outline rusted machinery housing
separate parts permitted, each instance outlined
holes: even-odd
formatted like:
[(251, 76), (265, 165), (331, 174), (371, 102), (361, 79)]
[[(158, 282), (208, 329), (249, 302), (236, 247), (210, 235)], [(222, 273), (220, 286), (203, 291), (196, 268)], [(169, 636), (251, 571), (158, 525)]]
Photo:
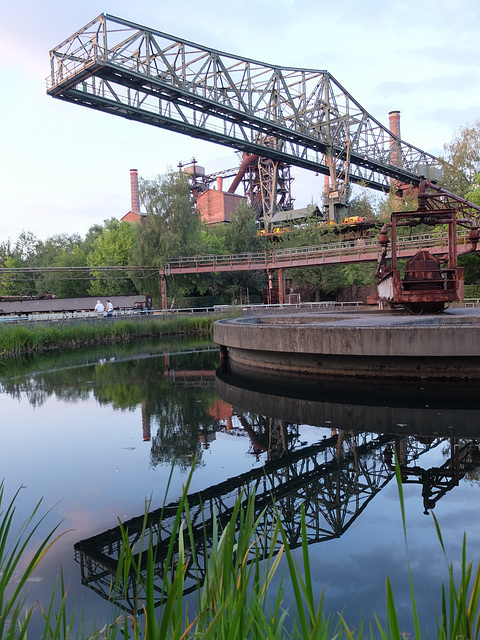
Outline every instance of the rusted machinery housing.
[[(392, 213), (391, 221), (382, 227), (379, 242), (381, 249), (377, 271), (378, 291), (378, 299), (393, 307), (400, 306), (414, 313), (442, 311), (448, 303), (463, 299), (464, 278), (462, 269), (457, 265), (457, 225), (469, 229), (468, 240), (470, 247), (468, 252), (475, 251), (479, 238), (479, 231), (477, 223), (473, 216), (478, 218), (480, 208), (426, 180), (421, 180), (418, 192), (418, 207), (416, 211)], [(408, 259), (403, 269), (398, 265), (397, 254), (397, 232), (400, 227), (415, 227), (419, 225), (438, 226), (446, 225), (447, 229), (444, 246), (437, 250), (438, 258), (425, 248)], [(387, 249), (391, 241), (390, 257)]]

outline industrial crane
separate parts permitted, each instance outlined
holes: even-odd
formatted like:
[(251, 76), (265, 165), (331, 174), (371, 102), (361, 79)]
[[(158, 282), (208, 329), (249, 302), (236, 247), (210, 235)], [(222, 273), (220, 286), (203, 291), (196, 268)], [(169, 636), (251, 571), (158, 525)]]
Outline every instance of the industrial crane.
[(289, 208), (289, 166), (301, 167), (327, 176), (326, 195), (328, 219), (337, 221), (343, 218), (350, 183), (361, 183), (378, 190), (389, 191), (392, 180), (399, 184), (418, 185), (422, 176), (434, 181), (440, 170), (438, 158), (401, 140), (398, 130), (386, 127), (368, 113), (328, 71), (272, 65), (212, 49), (120, 18), (103, 13), (50, 51), (51, 70), (47, 83), (47, 93), (55, 98), (231, 147), (243, 153), (244, 157), (260, 159), (255, 165), (251, 162), (242, 175), (251, 172), (252, 198), (261, 200), (264, 214), (271, 214), (275, 207)]

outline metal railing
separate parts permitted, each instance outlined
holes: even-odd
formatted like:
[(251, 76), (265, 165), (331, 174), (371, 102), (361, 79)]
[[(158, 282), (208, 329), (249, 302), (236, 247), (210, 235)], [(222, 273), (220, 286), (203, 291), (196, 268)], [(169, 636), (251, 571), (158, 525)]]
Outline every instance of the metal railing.
[[(216, 255), (203, 255), (180, 257), (169, 261), (162, 270), (166, 276), (176, 273), (216, 271), (225, 270), (261, 270), (282, 267), (307, 265), (314, 262), (320, 262), (330, 263), (356, 261), (377, 260), (380, 252), (380, 247), (376, 238), (362, 238), (356, 240), (303, 247), (296, 247), (259, 252)], [(420, 234), (413, 236), (397, 236), (397, 251), (399, 256), (410, 254), (417, 250), (424, 249), (438, 250), (442, 252), (447, 250), (449, 236), (445, 233)], [(468, 247), (468, 234), (460, 232), (457, 238), (457, 246)]]

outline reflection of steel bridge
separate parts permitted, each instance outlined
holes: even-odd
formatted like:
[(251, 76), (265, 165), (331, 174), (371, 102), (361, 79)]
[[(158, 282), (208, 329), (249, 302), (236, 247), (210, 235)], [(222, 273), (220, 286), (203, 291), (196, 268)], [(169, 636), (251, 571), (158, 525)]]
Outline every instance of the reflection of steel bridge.
[[(303, 505), (306, 514), (307, 537), (309, 544), (336, 538), (343, 534), (363, 511), (372, 499), (392, 478), (391, 460), (385, 459), (382, 453), (392, 441), (392, 436), (372, 434), (354, 434), (341, 432), (315, 445), (295, 451), (280, 459), (268, 461), (265, 466), (233, 478), (188, 497), (195, 553), (188, 553), (188, 566), (185, 578), (185, 593), (191, 592), (205, 579), (205, 567), (208, 551), (211, 547), (214, 523), (225, 524), (232, 515), (235, 502), (239, 498), (244, 506), (249, 498), (254, 493), (256, 517), (265, 513), (258, 533), (265, 557), (269, 547), (269, 533), (278, 508), (292, 549), (301, 545), (300, 513)], [(120, 526), (75, 544), (76, 558), (81, 567), (82, 582), (106, 599), (113, 599), (117, 605), (129, 611), (133, 611), (137, 586), (135, 576), (130, 575), (114, 597), (112, 591), (122, 547), (122, 536)], [(146, 548), (152, 544), (155, 561), (155, 589), (156, 605), (161, 604), (163, 595), (164, 565), (179, 504), (174, 503), (123, 523), (131, 547), (142, 572), (146, 569)], [(404, 438), (402, 446), (405, 460), (411, 461), (432, 447)], [(175, 563), (179, 557), (175, 550)], [(140, 560), (140, 549), (144, 551)]]

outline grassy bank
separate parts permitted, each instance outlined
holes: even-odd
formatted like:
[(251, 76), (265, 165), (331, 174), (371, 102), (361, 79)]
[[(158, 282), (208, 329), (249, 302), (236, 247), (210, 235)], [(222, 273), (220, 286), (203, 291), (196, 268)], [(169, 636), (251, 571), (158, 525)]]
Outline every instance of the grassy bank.
[(145, 317), (108, 321), (101, 319), (90, 321), (71, 321), (25, 325), (3, 325), (0, 330), (0, 352), (4, 358), (37, 354), (63, 349), (73, 349), (89, 345), (115, 343), (127, 343), (136, 339), (161, 336), (184, 335), (211, 335), (214, 321), (226, 315), (195, 315), (186, 316), (174, 315)]
[[(405, 569), (410, 583), (411, 605), (411, 629), (400, 629), (391, 583), (386, 579), (386, 626), (382, 626), (377, 618), (377, 628), (364, 629), (361, 620), (355, 629), (348, 626), (342, 614), (327, 617), (322, 610), (323, 595), (316, 593), (310, 569), (306, 516), (302, 507), (301, 530), (301, 565), (297, 564), (288, 543), (288, 537), (278, 512), (265, 529), (264, 512), (255, 517), (255, 496), (251, 495), (242, 507), (241, 497), (236, 501), (229, 520), (222, 528), (219, 523), (214, 526), (202, 581), (197, 585), (197, 604), (194, 612), (186, 608), (185, 587), (190, 573), (198, 568), (193, 541), (198, 523), (192, 523), (188, 509), (187, 482), (170, 537), (166, 541), (168, 552), (162, 564), (155, 561), (156, 545), (151, 542), (147, 547), (130, 547), (128, 531), (124, 531), (123, 542), (116, 571), (111, 567), (112, 618), (96, 630), (83, 633), (77, 629), (78, 617), (85, 623), (83, 616), (68, 599), (68, 588), (60, 581), (60, 603), (56, 605), (54, 596), (45, 595), (45, 600), (25, 608), (24, 588), (59, 533), (57, 526), (32, 554), (28, 549), (38, 526), (34, 521), (39, 507), (19, 532), (11, 532), (16, 496), (6, 508), (2, 505), (3, 483), (0, 483), (0, 639), (15, 640), (27, 637), (34, 607), (41, 607), (44, 626), (41, 637), (53, 640), (76, 637), (83, 639), (208, 640), (278, 640), (282, 639), (360, 640), (364, 638), (384, 640), (404, 640), (409, 637), (419, 640), (425, 636), (418, 616), (407, 551)], [(449, 563), (449, 583), (439, 587), (437, 638), (441, 640), (476, 640), (479, 635), (480, 568), (467, 562), (464, 541), (459, 576), (455, 580), (453, 567)], [(129, 600), (133, 614), (114, 608), (116, 596), (126, 599), (133, 583), (135, 589)], [(396, 467), (405, 544), (407, 540), (400, 468)], [(283, 556), (286, 568), (279, 587), (271, 588)], [(285, 605), (283, 595), (286, 581), (292, 586), (294, 596), (291, 605)], [(433, 518), (441, 548), (445, 552), (440, 529)], [(145, 529), (137, 539), (145, 539)], [(209, 536), (204, 529), (205, 542)]]

